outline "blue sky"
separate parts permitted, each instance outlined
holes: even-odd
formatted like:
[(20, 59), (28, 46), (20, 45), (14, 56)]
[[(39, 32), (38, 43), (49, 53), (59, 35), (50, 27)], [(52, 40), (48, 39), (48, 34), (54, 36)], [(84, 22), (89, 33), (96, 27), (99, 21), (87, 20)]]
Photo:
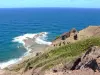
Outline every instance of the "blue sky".
[(71, 7), (86, 8), (100, 8), (100, 0), (0, 0), (0, 8), (18, 8), (29, 7), (27, 8), (32, 7)]

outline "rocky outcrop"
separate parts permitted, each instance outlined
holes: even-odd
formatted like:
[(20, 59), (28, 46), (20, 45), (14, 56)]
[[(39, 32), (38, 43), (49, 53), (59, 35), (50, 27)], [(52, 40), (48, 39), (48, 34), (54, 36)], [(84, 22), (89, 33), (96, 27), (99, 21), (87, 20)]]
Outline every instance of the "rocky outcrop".
[(90, 26), (82, 30), (78, 31), (74, 28), (68, 32), (66, 32), (61, 35), (56, 39), (53, 41), (52, 42), (52, 43), (54, 47), (59, 46), (58, 44), (63, 42), (64, 40), (67, 45), (70, 41), (70, 43), (76, 42), (76, 41), (85, 39), (95, 36), (100, 36), (100, 26)]
[[(96, 46), (92, 46), (94, 47), (90, 47), (86, 53), (80, 58), (77, 59), (74, 64), (72, 68), (72, 70), (84, 69), (85, 68), (90, 68), (94, 71), (99, 71), (100, 73), (100, 47)], [(77, 63), (76, 64), (76, 62), (77, 62)]]
[(52, 40), (52, 45), (55, 47), (63, 45), (68, 44), (72, 41), (78, 40), (78, 31), (74, 28), (72, 29), (68, 32), (66, 32), (62, 34), (53, 41)]
[(63, 64), (63, 67), (59, 66), (59, 67), (52, 70), (47, 71), (46, 70), (45, 75), (100, 75), (100, 47), (96, 46), (90, 46), (92, 47), (88, 48), (86, 52), (80, 57), (76, 59), (77, 60), (73, 62), (74, 64), (72, 66), (71, 70), (67, 70), (69, 69), (67, 68), (70, 64), (70, 63), (64, 66)]
[(68, 32), (62, 34), (58, 39), (65, 40), (71, 36), (73, 36), (73, 40), (74, 38), (76, 41), (77, 37), (78, 36), (76, 36), (78, 32), (74, 27), (73, 29), (72, 29)]

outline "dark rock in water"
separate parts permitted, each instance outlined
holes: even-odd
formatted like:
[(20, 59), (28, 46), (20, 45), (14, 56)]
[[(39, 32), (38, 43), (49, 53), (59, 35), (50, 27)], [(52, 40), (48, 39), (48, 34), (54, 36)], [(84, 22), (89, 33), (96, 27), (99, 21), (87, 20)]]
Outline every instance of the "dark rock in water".
[(100, 47), (96, 46), (92, 46), (94, 47), (89, 48), (87, 52), (80, 58), (76, 60), (72, 68), (72, 70), (84, 69), (85, 68), (90, 68), (95, 71), (100, 71)]

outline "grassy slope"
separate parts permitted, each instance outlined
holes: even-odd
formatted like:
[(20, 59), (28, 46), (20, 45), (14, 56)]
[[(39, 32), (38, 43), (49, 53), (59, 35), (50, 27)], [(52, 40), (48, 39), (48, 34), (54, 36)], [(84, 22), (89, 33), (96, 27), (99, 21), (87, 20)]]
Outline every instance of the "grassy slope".
[(74, 43), (60, 47), (61, 48), (54, 48), (56, 49), (49, 51), (51, 52), (47, 52), (41, 55), (30, 59), (26, 61), (21, 64), (20, 64), (16, 67), (12, 69), (17, 71), (21, 69), (19, 68), (25, 67), (25, 72), (29, 67), (33, 67), (35, 69), (39, 67), (43, 67), (43, 69), (41, 70), (43, 70), (53, 67), (55, 65), (66, 62), (73, 60), (74, 58), (75, 57), (86, 51), (88, 47), (90, 47), (92, 45), (96, 46), (100, 46), (100, 38), (98, 37), (91, 37), (93, 38), (86, 39), (82, 41), (78, 41), (75, 43)]

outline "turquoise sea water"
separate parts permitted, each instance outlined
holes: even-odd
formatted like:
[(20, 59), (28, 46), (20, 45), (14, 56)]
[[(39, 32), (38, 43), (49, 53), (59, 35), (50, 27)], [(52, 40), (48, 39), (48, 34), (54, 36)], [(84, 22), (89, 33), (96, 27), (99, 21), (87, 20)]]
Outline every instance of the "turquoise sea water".
[(91, 9), (73, 8), (22, 8), (24, 9), (20, 8), (21, 9), (16, 8), (18, 9), (0, 9), (0, 62), (5, 62), (12, 59), (18, 58), (23, 55), (26, 51), (27, 50), (23, 47), (19, 47), (21, 48), (17, 47), (21, 45), (21, 44), (13, 42), (12, 43), (13, 38), (27, 33), (35, 33), (44, 32), (48, 32), (48, 36), (47, 39), (48, 41), (52, 41), (56, 36), (64, 32), (66, 32), (70, 30), (71, 28), (75, 28), (79, 30), (84, 28), (88, 26), (89, 25), (100, 25), (100, 9)]

